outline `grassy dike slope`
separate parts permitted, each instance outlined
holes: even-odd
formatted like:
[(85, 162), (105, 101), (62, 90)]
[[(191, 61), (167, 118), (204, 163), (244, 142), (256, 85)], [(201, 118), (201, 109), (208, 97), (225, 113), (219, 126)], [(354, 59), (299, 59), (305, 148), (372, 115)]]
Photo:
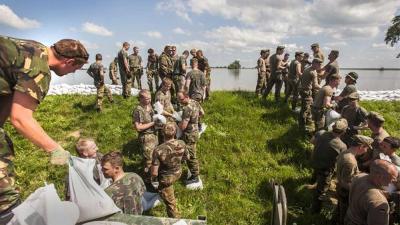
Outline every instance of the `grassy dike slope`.
[[(213, 92), (213, 100), (204, 104), (206, 115), (204, 121), (209, 125), (205, 134), (201, 138), (197, 148), (201, 164), (201, 176), (206, 188), (201, 191), (187, 191), (180, 181), (175, 187), (179, 208), (184, 218), (195, 218), (199, 215), (206, 215), (210, 224), (269, 224), (271, 205), (271, 191), (268, 185), (270, 179), (281, 181), (285, 186), (288, 199), (289, 223), (306, 224), (321, 224), (326, 220), (324, 215), (310, 216), (307, 210), (311, 201), (311, 192), (300, 187), (308, 181), (311, 172), (309, 162), (311, 146), (298, 130), (293, 113), (284, 104), (277, 106), (270, 99), (266, 104), (255, 98), (253, 93), (243, 92)], [(70, 134), (80, 129), (82, 136), (95, 137), (101, 152), (105, 153), (112, 150), (121, 150), (125, 156), (127, 171), (139, 171), (141, 156), (136, 139), (138, 133), (132, 129), (131, 113), (138, 100), (134, 97), (127, 102), (117, 95), (115, 104), (110, 105), (105, 100), (105, 111), (99, 115), (93, 108), (96, 96), (84, 96), (70, 95), (68, 96), (49, 96), (40, 106), (35, 116), (47, 132), (67, 149), (74, 153), (74, 145), (77, 139)], [(63, 181), (68, 168), (51, 166), (46, 155), (20, 136), (8, 123), (6, 129), (14, 141), (16, 153), (17, 181), (24, 198), (46, 182), (55, 183), (60, 195), (63, 195)], [(365, 108), (383, 113), (387, 121), (386, 127), (391, 134), (400, 136), (400, 107), (398, 102), (362, 102)], [(147, 215), (166, 216), (164, 205), (151, 211)]]

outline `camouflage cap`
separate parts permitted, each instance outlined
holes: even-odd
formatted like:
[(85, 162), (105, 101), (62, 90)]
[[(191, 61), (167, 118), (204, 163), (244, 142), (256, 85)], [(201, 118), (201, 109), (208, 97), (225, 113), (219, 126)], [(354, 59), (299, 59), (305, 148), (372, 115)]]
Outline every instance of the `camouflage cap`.
[(313, 43), (311, 46), (311, 48), (315, 47), (319, 47), (319, 43)]
[(285, 49), (285, 46), (281, 45), (278, 45), (277, 48), (277, 50), (280, 50)]
[(301, 51), (297, 51), (296, 53), (295, 51), (295, 56), (303, 56), (304, 54), (305, 53)]
[(341, 132), (346, 131), (346, 130), (348, 127), (348, 123), (346, 119), (342, 118), (338, 120), (334, 123), (333, 127), (333, 131), (337, 132)]
[(353, 80), (354, 81), (356, 81), (358, 78), (358, 74), (355, 72), (350, 72), (345, 76)]
[(312, 62), (312, 63), (316, 63), (321, 64), (323, 61), (322, 60), (318, 58), (314, 58)]
[(354, 92), (350, 94), (350, 96), (349, 94), (347, 98), (351, 100), (359, 100), (360, 98), (359, 94), (357, 93), (359, 92)]
[(86, 63), (89, 58), (89, 55), (86, 49), (81, 42), (71, 39), (62, 39), (57, 42), (51, 46), (54, 50), (56, 54), (60, 56), (65, 58), (76, 59), (82, 59), (79, 61)]
[(383, 122), (385, 121), (384, 117), (380, 114), (377, 112), (372, 111), (368, 114), (367, 119), (368, 119), (377, 121), (382, 123)]
[(371, 144), (372, 144), (374, 140), (372, 138), (362, 135), (354, 135), (352, 138), (355, 143), (367, 145), (371, 150), (372, 148)]

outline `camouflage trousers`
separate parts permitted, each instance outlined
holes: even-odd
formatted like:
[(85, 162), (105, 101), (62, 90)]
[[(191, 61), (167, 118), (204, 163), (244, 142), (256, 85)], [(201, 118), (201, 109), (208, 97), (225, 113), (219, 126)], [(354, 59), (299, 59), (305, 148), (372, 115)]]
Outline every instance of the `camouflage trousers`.
[(339, 225), (343, 225), (344, 223), (344, 218), (345, 218), (348, 207), (349, 195), (349, 191), (345, 189), (338, 186), (337, 189), (337, 196), (338, 200), (337, 211), (337, 224)]
[(287, 86), (285, 90), (285, 99), (286, 103), (288, 101), (291, 96), (292, 98), (292, 103), (291, 101), (292, 110), (295, 110), (297, 104), (298, 98), (298, 79), (288, 79), (287, 82)]
[(200, 168), (199, 167), (199, 163), (196, 154), (196, 144), (199, 138), (199, 134), (197, 130), (196, 132), (188, 133), (184, 133), (183, 137), (183, 141), (186, 143), (188, 150), (190, 159), (187, 160), (187, 164), (190, 172), (191, 172), (192, 175), (197, 176), (199, 175)]
[(175, 218), (180, 218), (180, 214), (177, 207), (176, 198), (175, 199), (173, 184), (181, 177), (181, 173), (178, 173), (180, 174), (165, 176), (160, 176), (159, 179), (159, 184), (160, 182), (159, 188), (159, 192), (162, 199), (166, 205), (166, 208), (168, 217)]
[(335, 169), (314, 169), (314, 175), (316, 179), (317, 183), (316, 190), (314, 191), (313, 198), (312, 209), (314, 213), (319, 213), (320, 211), (322, 206), (322, 202), (329, 188), (332, 178), (334, 170)]
[[(137, 87), (140, 91), (142, 89), (141, 78), (142, 74), (140, 69), (138, 68), (130, 68), (131, 72), (132, 82), (133, 87)], [(136, 79), (137, 86), (135, 86), (135, 81)]]
[(130, 97), (131, 95), (132, 82), (132, 78), (131, 74), (127, 73), (123, 72), (125, 71), (120, 70), (121, 81), (122, 87), (122, 96), (125, 98)]
[(314, 124), (313, 120), (312, 119), (311, 107), (313, 103), (313, 99), (311, 94), (307, 93), (301, 92), (301, 110), (299, 116), (299, 124), (300, 128), (304, 129), (305, 131), (309, 133), (313, 133), (315, 131)]
[(270, 79), (266, 82), (268, 82), (267, 85), (266, 89), (263, 95), (263, 98), (266, 99), (271, 91), (274, 85), (275, 87), (275, 100), (279, 102), (281, 90), (283, 82), (281, 75), (277, 74), (279, 75), (271, 76)]
[(112, 94), (110, 90), (107, 86), (103, 84), (103, 85), (96, 86), (97, 90), (97, 97), (96, 104), (96, 108), (100, 109), (102, 108), (102, 104), (104, 95), (105, 93), (110, 102), (113, 102), (113, 99)]
[(205, 98), (208, 99), (210, 96), (211, 92), (210, 88), (211, 84), (211, 77), (210, 72), (206, 72), (205, 76), (206, 80)]
[(312, 116), (315, 123), (315, 130), (318, 131), (324, 129), (325, 125), (325, 111), (323, 109), (312, 107)]
[(111, 73), (109, 73), (109, 77), (112, 82), (112, 85), (118, 85), (118, 78), (114, 75)]
[(7, 212), (7, 211), (18, 204), (19, 204), (20, 198), (19, 190), (17, 188), (15, 184), (15, 175), (13, 162), (14, 154), (13, 144), (11, 140), (4, 130), (0, 127), (0, 223)]
[(175, 75), (173, 78), (174, 86), (175, 84), (176, 90), (177, 92), (185, 90), (184, 89), (185, 81), (185, 76), (183, 75)]
[(269, 75), (269, 73), (267, 77), (267, 72), (260, 72), (262, 73), (258, 73), (257, 83), (255, 92), (256, 96), (260, 97), (261, 95), (265, 90), (267, 85), (267, 80)]
[(139, 141), (140, 143), (143, 156), (143, 160), (144, 170), (143, 179), (145, 183), (151, 183), (151, 177), (150, 170), (152, 163), (152, 159), (153, 151), (158, 144), (158, 140), (157, 135), (153, 134), (140, 134), (139, 137)]
[[(156, 70), (148, 70), (146, 74), (147, 76), (147, 83), (150, 91), (153, 92), (154, 92), (158, 89), (159, 85), (159, 78), (158, 71)], [(153, 83), (153, 79), (154, 81), (154, 86)]]

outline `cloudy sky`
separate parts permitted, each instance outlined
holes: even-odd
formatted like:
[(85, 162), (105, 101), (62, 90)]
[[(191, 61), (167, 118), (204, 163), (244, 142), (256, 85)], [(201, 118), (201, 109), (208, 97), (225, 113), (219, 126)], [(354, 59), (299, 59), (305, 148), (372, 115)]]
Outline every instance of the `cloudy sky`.
[(160, 52), (164, 44), (176, 44), (179, 53), (186, 49), (195, 48), (203, 49), (212, 66), (226, 65), (238, 58), (244, 66), (254, 66), (261, 48), (275, 49), (278, 44), (287, 45), (286, 49), (290, 54), (297, 50), (310, 51), (309, 47), (312, 42), (319, 42), (326, 56), (331, 48), (340, 50), (339, 62), (342, 67), (400, 67), (400, 59), (394, 58), (400, 50), (399, 45), (392, 47), (386, 46), (383, 40), (386, 30), (394, 16), (400, 14), (400, 0), (245, 0), (162, 0), (158, 1), (108, 0), (63, 1), (57, 0), (37, 0), (33, 1), (11, 0), (0, 0), (0, 34), (10, 36), (36, 40), (49, 45), (62, 38), (73, 38), (81, 40), (87, 47), (92, 56), (96, 53), (102, 53), (106, 62), (110, 61), (120, 48), (123, 41), (128, 41), (140, 47), (142, 55), (146, 55), (146, 50), (151, 47)]

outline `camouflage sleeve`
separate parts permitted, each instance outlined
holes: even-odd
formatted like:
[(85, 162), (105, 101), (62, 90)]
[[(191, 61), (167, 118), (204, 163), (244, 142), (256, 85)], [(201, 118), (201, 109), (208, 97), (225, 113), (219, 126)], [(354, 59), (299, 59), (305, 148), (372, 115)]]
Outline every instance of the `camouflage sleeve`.
[(201, 87), (205, 87), (207, 84), (206, 78), (203, 72), (199, 71), (201, 72)]
[(208, 75), (211, 71), (211, 69), (209, 65), (208, 60), (209, 59), (205, 58), (204, 57), (205, 69)]
[(102, 84), (104, 84), (104, 66), (102, 65), (101, 64), (99, 68), (100, 82)]
[(186, 143), (182, 141), (182, 143), (184, 147), (184, 152), (182, 160), (184, 161), (186, 160), (190, 160), (190, 156), (188, 148), (186, 144), (184, 144)]
[(135, 109), (133, 113), (133, 123), (139, 122), (137, 123), (142, 123), (143, 119), (143, 116), (140, 111), (141, 110)]
[(14, 87), (14, 90), (17, 91), (24, 93), (30, 96), (39, 102), (39, 103), (42, 102), (46, 95), (49, 89), (50, 84), (51, 76), (50, 74), (46, 74), (40, 73), (36, 76), (32, 77), (27, 74), (23, 73), (21, 73), (17, 75), (17, 83)]
[(159, 154), (158, 149), (156, 149), (153, 151), (152, 160), (152, 166), (159, 166), (160, 164), (159, 158)]
[(182, 116), (182, 120), (190, 120), (191, 115), (192, 113), (192, 109), (190, 107), (186, 106), (183, 110)]

